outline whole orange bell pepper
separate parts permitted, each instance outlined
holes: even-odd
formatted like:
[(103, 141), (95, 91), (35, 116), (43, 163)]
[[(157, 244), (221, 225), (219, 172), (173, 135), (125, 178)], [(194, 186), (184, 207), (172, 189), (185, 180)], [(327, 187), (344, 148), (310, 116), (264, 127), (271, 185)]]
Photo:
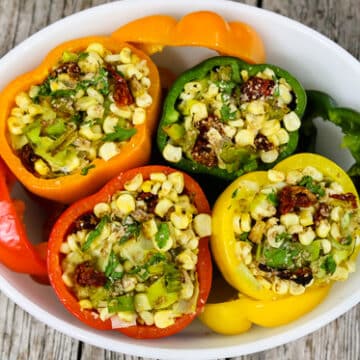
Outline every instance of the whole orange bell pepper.
[[(160, 82), (157, 68), (148, 56), (138, 49), (130, 45), (122, 43), (114, 38), (98, 36), (91, 36), (65, 42), (53, 49), (36, 69), (20, 76), (7, 85), (0, 95), (0, 106), (2, 110), (0, 114), (0, 130), (1, 156), (14, 174), (27, 189), (40, 196), (63, 203), (70, 203), (95, 191), (107, 181), (121, 171), (136, 166), (144, 164), (149, 160), (151, 149), (151, 136), (155, 127), (160, 103)], [(55, 71), (62, 76), (67, 75), (61, 72), (67, 72), (58, 66), (59, 61), (65, 53), (76, 54), (83, 53), (89, 44), (100, 44), (107, 50), (114, 54), (119, 54), (122, 49), (129, 48), (134, 55), (138, 57), (139, 61), (146, 61), (148, 72), (147, 76), (150, 81), (148, 92), (152, 99), (152, 104), (145, 109), (145, 121), (133, 126), (131, 137), (122, 143), (120, 152), (106, 161), (98, 156), (84, 169), (79, 168), (68, 174), (54, 177), (38, 176), (27, 168), (11, 145), (11, 140), (8, 127), (8, 119), (15, 104), (15, 97), (22, 92), (28, 92), (33, 85), (43, 84)], [(107, 81), (120, 82), (125, 81), (117, 70), (105, 67), (104, 71), (107, 77)], [(61, 131), (61, 121), (51, 128), (52, 134)], [(106, 104), (107, 98), (104, 99), (104, 106), (106, 111)], [(131, 99), (132, 94), (126, 94)], [(41, 117), (38, 121), (45, 121)], [(112, 95), (116, 99), (116, 93)], [(72, 99), (76, 99), (75, 94)], [(56, 128), (60, 124), (60, 128)]]
[(198, 11), (187, 14), (179, 20), (171, 16), (165, 15), (153, 15), (134, 20), (116, 30), (112, 35), (115, 39), (132, 43), (146, 52), (152, 54), (160, 51), (166, 46), (193, 46), (206, 47), (216, 51), (222, 55), (228, 55), (240, 58), (250, 63), (263, 63), (265, 60), (265, 54), (264, 45), (259, 35), (252, 27), (244, 23), (235, 21), (229, 22), (225, 21), (220, 15), (210, 11)]

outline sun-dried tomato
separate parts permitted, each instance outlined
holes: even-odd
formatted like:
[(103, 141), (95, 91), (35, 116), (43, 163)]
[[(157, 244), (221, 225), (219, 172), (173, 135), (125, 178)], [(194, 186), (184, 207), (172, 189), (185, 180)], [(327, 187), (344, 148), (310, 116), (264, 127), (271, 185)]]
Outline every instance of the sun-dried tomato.
[(93, 286), (97, 287), (104, 286), (106, 283), (107, 279), (104, 273), (97, 270), (91, 265), (90, 261), (86, 261), (76, 266), (74, 274), (74, 278), (77, 284), (81, 286)]
[(114, 82), (113, 98), (117, 105), (121, 106), (125, 106), (130, 105), (134, 103), (134, 99), (129, 87), (126, 81), (111, 65), (107, 65), (107, 67), (106, 68), (112, 78)]
[(315, 223), (317, 223), (324, 219), (327, 219), (330, 215), (330, 207), (326, 204), (321, 202), (315, 212), (314, 219)]
[(309, 207), (317, 202), (317, 198), (315, 194), (314, 194), (306, 188), (302, 186), (286, 186), (280, 191), (279, 198), (279, 206), (278, 210), (281, 215), (294, 211), (296, 208), (305, 207)]
[(350, 203), (353, 209), (356, 209), (358, 205), (357, 206), (357, 201), (355, 195), (352, 193), (347, 193), (343, 194), (331, 194), (330, 197), (335, 199), (343, 201), (348, 202)]
[(74, 223), (74, 227), (72, 228), (72, 232), (75, 232), (86, 229), (87, 230), (91, 230), (95, 228), (98, 223), (98, 220), (94, 214), (90, 213), (89, 214), (85, 214), (80, 217), (81, 218), (76, 219)]
[(36, 173), (34, 169), (34, 165), (35, 163), (39, 158), (39, 156), (35, 154), (33, 149), (30, 144), (26, 144), (18, 151), (18, 155), (21, 160), (22, 163), (27, 170), (35, 175)]
[(158, 196), (155, 194), (150, 193), (152, 192), (143, 192), (139, 193), (136, 199), (137, 200), (144, 200), (147, 206), (147, 210), (149, 213), (153, 213), (157, 204), (158, 200)]
[(256, 100), (262, 97), (267, 97), (271, 95), (273, 91), (275, 84), (274, 80), (268, 79), (264, 79), (259, 77), (253, 76), (248, 79), (241, 87), (242, 97), (242, 101), (249, 101)]
[(266, 151), (272, 150), (274, 148), (274, 144), (270, 142), (266, 136), (262, 134), (258, 133), (255, 138), (254, 140), (254, 144), (257, 150), (261, 150)]
[(74, 78), (77, 78), (81, 72), (81, 70), (79, 66), (76, 62), (67, 62), (59, 66), (50, 73), (50, 77), (56, 77), (61, 74), (65, 73)]

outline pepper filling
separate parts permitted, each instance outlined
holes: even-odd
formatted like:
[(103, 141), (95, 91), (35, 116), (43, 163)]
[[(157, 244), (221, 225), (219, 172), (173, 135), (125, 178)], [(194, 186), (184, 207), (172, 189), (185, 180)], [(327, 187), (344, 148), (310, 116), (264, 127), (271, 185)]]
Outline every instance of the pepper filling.
[(298, 116), (292, 109), (296, 100), (290, 84), (283, 78), (278, 78), (272, 69), (268, 68), (252, 76), (245, 70), (241, 71), (241, 80), (234, 80), (233, 69), (229, 66), (219, 66), (211, 71), (206, 78), (186, 83), (176, 105), (176, 110), (180, 115), (176, 122), (165, 125), (163, 129), (169, 137), (163, 152), (164, 159), (174, 163), (178, 162), (184, 157), (210, 168), (216, 167), (226, 170), (231, 173), (242, 169), (247, 172), (258, 168), (258, 162), (269, 163), (275, 162), (291, 140), (291, 133), (298, 130), (301, 124)]
[(62, 266), (63, 272), (62, 279), (78, 300), (81, 308), (93, 311), (103, 320), (111, 319), (113, 328), (130, 326), (138, 324), (164, 328), (174, 324), (177, 317), (195, 312), (199, 291), (197, 275), (198, 249), (200, 238), (211, 234), (211, 215), (199, 213), (191, 200), (192, 196), (184, 191), (184, 179), (181, 173), (175, 172), (168, 175), (153, 172), (147, 181), (139, 174), (125, 184), (125, 189), (114, 194), (110, 201), (96, 204), (92, 213), (86, 214), (75, 221), (73, 228), (62, 245), (60, 250), (63, 255)]
[(233, 219), (233, 229), (237, 239), (235, 248), (236, 256), (245, 263), (255, 278), (266, 288), (271, 289), (276, 293), (298, 295), (303, 293), (306, 287), (335, 280), (345, 280), (350, 272), (355, 271), (355, 263), (351, 256), (359, 243), (360, 218), (357, 199), (353, 193), (345, 193), (340, 184), (326, 177), (316, 168), (309, 166), (301, 170), (293, 170), (286, 173), (270, 169), (267, 174), (270, 184), (262, 187), (252, 182), (245, 185), (251, 189), (252, 195), (247, 199), (242, 198), (240, 188), (233, 193), (233, 198), (241, 205)]
[(93, 160), (97, 158), (108, 160), (120, 153), (122, 147), (136, 132), (135, 126), (143, 123), (146, 119), (146, 108), (151, 105), (152, 99), (148, 91), (150, 86), (149, 71), (146, 60), (142, 60), (128, 48), (124, 48), (118, 53), (112, 53), (99, 43), (92, 43), (82, 52), (74, 53), (65, 51), (58, 63), (52, 69), (43, 83), (33, 86), (26, 92), (19, 93), (15, 99), (16, 106), (12, 108), (8, 121), (10, 143), (26, 168), (36, 176), (46, 178), (53, 178), (79, 172), (85, 176), (94, 165)]

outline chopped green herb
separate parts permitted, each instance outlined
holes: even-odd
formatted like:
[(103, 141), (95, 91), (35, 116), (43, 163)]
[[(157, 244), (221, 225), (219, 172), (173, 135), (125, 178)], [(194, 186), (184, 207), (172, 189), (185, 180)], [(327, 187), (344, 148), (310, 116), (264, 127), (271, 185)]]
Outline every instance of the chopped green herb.
[(320, 268), (326, 271), (327, 274), (333, 274), (335, 271), (337, 266), (335, 261), (332, 255), (328, 255), (330, 256), (327, 256), (321, 265)]
[(275, 242), (277, 242), (290, 241), (292, 238), (293, 237), (289, 234), (285, 232), (278, 234), (275, 236)]
[(170, 232), (169, 225), (166, 223), (161, 223), (156, 234), (155, 235), (155, 240), (160, 250), (161, 249), (165, 247), (170, 236)]
[(132, 128), (128, 129), (117, 126), (116, 125), (114, 129), (115, 131), (114, 132), (107, 134), (103, 137), (103, 141), (108, 142), (114, 141), (118, 142), (125, 141), (132, 137), (137, 131), (135, 128)]
[(81, 52), (79, 53), (78, 54), (78, 61), (85, 60), (88, 56), (89, 54), (86, 52)]
[(115, 313), (123, 311), (131, 311), (131, 312), (135, 311), (134, 300), (134, 296), (130, 295), (124, 295), (117, 297), (110, 300), (108, 304), (108, 309), (109, 313)]
[(63, 97), (72, 97), (76, 94), (76, 90), (72, 89), (60, 89), (58, 90), (52, 91), (49, 95), (56, 98)]
[(109, 256), (109, 259), (107, 265), (105, 269), (105, 274), (108, 278), (110, 276), (117, 266), (118, 266), (119, 262), (116, 256), (116, 255), (112, 249)]
[(103, 230), (104, 226), (109, 222), (109, 218), (108, 216), (104, 216), (100, 221), (95, 228), (95, 229), (90, 232), (89, 233), (85, 242), (82, 247), (82, 251), (87, 251), (90, 247), (93, 241), (100, 235)]
[(246, 241), (248, 238), (249, 232), (244, 232), (242, 233), (241, 233), (239, 237), (240, 241)]
[(267, 199), (276, 207), (277, 207), (279, 202), (278, 199), (276, 192), (273, 190), (272, 192), (268, 194)]
[(233, 198), (237, 198), (236, 197), (238, 193), (239, 189), (237, 189), (239, 188), (235, 189), (232, 193), (231, 197)]
[(300, 246), (296, 246), (296, 244), (286, 244), (279, 248), (265, 248), (263, 253), (265, 258), (266, 265), (272, 268), (279, 269), (288, 269), (294, 267), (298, 256), (301, 252)]
[(313, 178), (310, 176), (306, 175), (300, 180), (299, 185), (302, 186), (306, 187), (308, 190), (315, 194), (320, 196), (321, 197), (325, 195), (325, 190), (319, 184), (315, 184)]
[(81, 169), (81, 170), (80, 174), (84, 176), (86, 176), (88, 174), (89, 170), (92, 170), (90, 169), (95, 168), (95, 165), (93, 164), (90, 165), (85, 167)]
[(181, 289), (182, 277), (180, 270), (173, 264), (168, 264), (168, 263), (164, 265), (165, 278), (165, 286), (168, 292), (176, 292), (180, 290)]
[(222, 121), (226, 122), (230, 120), (234, 120), (236, 116), (236, 111), (231, 112), (229, 106), (225, 104), (223, 104), (220, 110), (221, 118)]
[(227, 95), (231, 95), (234, 88), (235, 88), (236, 84), (236, 83), (232, 81), (227, 81), (221, 80), (219, 81), (215, 81), (215, 83), (219, 88), (222, 93)]
[(125, 229), (125, 233), (120, 239), (120, 244), (124, 243), (133, 237), (138, 237), (140, 233), (140, 224), (137, 222), (132, 222), (134, 223), (126, 224), (124, 225)]

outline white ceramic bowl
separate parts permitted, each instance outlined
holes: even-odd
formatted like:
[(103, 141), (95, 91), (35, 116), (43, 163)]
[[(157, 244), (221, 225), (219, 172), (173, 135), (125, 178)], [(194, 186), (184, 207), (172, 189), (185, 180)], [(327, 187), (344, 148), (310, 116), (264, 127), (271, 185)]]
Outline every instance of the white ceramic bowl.
[[(360, 91), (360, 63), (347, 52), (328, 39), (316, 32), (294, 21), (264, 10), (228, 1), (210, 0), (195, 1), (191, 0), (130, 0), (103, 5), (84, 11), (59, 21), (35, 34), (11, 51), (0, 60), (0, 88), (17, 75), (35, 67), (50, 49), (65, 40), (91, 34), (108, 34), (124, 23), (139, 17), (156, 13), (162, 13), (181, 17), (186, 12), (205, 9), (217, 12), (229, 20), (245, 21), (255, 27), (265, 41), (268, 62), (276, 64), (292, 72), (307, 87), (327, 91), (343, 106), (355, 107), (359, 105), (358, 95)], [(96, 331), (82, 324), (65, 310), (56, 297), (51, 288), (34, 283), (28, 276), (15, 274), (0, 265), (0, 288), (9, 297), (20, 306), (39, 320), (64, 333), (85, 342), (114, 351), (148, 357), (164, 358), (168, 359), (183, 358), (205, 359), (236, 356), (264, 350), (294, 340), (315, 330), (335, 319), (360, 301), (360, 271), (353, 274), (347, 282), (336, 284), (325, 301), (314, 310), (297, 321), (285, 326), (270, 329), (255, 327), (245, 334), (227, 337), (212, 333), (197, 320), (179, 334), (166, 339), (143, 341), (133, 340), (113, 331), (104, 332)], [(345, 168), (349, 168), (352, 159), (348, 152), (340, 149), (341, 133), (334, 127), (319, 121), (321, 137), (318, 144), (318, 151), (336, 161)], [(207, 50), (192, 51), (189, 58), (189, 49), (173, 49), (165, 50), (163, 55), (157, 57), (157, 61), (179, 72), (213, 54)], [(38, 219), (28, 219), (29, 234), (35, 239)]]

